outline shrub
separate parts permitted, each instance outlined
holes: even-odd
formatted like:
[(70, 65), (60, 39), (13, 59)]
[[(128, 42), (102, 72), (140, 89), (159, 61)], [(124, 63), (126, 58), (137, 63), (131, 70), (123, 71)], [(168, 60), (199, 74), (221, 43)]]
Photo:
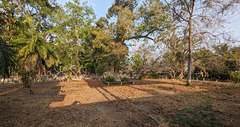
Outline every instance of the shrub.
[(115, 82), (115, 78), (113, 77), (107, 76), (109, 77), (106, 77), (105, 81), (110, 82)]
[(147, 75), (148, 74), (141, 74), (139, 77), (140, 81), (142, 79), (146, 79)]
[(158, 73), (155, 72), (150, 75), (152, 77), (150, 78), (156, 79), (160, 78), (159, 77)]
[(207, 101), (208, 102), (204, 102), (200, 105), (196, 106), (192, 108), (188, 108), (184, 109), (176, 114), (173, 119), (172, 123), (175, 124), (177, 124), (183, 126), (190, 126), (203, 127), (207, 127), (214, 126), (215, 116), (215, 115), (212, 111), (212, 105), (211, 103)]
[(230, 72), (230, 79), (236, 83), (239, 83), (240, 81), (240, 72)]
[(30, 87), (31, 79), (32, 81), (35, 77), (36, 79), (36, 76), (37, 72), (33, 70), (31, 71), (27, 71), (24, 69), (22, 69), (19, 74), (21, 75), (21, 81), (23, 82), (24, 86), (29, 88)]
[(129, 80), (125, 77), (120, 80), (123, 82), (127, 82)]
[(72, 78), (69, 74), (67, 77), (67, 79), (72, 80)]

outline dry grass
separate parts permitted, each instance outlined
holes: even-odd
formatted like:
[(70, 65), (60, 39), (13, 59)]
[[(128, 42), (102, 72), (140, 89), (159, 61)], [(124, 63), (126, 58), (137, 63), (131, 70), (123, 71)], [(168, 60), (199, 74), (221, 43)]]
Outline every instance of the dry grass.
[(0, 126), (83, 126), (137, 126), (172, 126), (171, 121), (173, 116), (184, 108), (190, 108), (199, 105), (205, 100), (211, 101), (213, 106), (213, 111), (216, 115), (216, 125), (240, 126), (240, 88), (237, 84), (209, 82), (208, 83), (198, 82), (193, 82), (194, 86), (190, 87), (185, 86), (185, 82), (174, 80), (163, 79), (159, 80), (147, 79), (149, 80), (136, 80), (136, 85), (122, 85), (124, 86), (115, 85), (107, 86), (94, 80), (81, 81), (75, 82), (54, 82), (34, 83), (34, 95), (28, 95), (28, 89), (22, 88), (21, 85), (8, 84), (0, 86)]

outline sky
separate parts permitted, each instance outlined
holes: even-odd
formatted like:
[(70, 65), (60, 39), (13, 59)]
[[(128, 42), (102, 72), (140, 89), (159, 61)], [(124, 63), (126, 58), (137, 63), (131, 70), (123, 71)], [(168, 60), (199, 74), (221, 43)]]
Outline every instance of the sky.
[[(92, 6), (93, 9), (97, 17), (97, 19), (101, 17), (105, 17), (109, 7), (111, 6), (114, 1), (115, 0), (84, 0), (88, 2), (88, 5)], [(235, 14), (228, 20), (229, 24), (226, 24), (225, 27), (226, 27), (225, 31), (232, 35), (235, 39), (240, 40), (240, 12), (239, 12)], [(57, 0), (58, 3), (62, 5), (66, 4), (64, 3), (70, 1), (72, 2), (72, 0)]]
[[(97, 19), (101, 17), (105, 17), (109, 7), (111, 6), (114, 1), (115, 0), (83, 0), (88, 2), (88, 5), (92, 6), (92, 9), (93, 7), (95, 13), (97, 17)], [(62, 5), (66, 4), (64, 3), (70, 1), (72, 2), (72, 0), (57, 0), (57, 4), (58, 3)]]

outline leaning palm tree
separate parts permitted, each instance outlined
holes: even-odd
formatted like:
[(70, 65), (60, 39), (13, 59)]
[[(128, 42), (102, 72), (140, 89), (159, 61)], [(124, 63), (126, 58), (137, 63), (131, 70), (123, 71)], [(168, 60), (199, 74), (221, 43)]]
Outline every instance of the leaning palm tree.
[[(19, 58), (21, 58), (24, 69), (26, 69), (29, 74), (33, 74), (31, 72), (35, 70), (38, 70), (38, 73), (41, 74), (42, 72), (46, 72), (46, 68), (51, 66), (54, 65), (55, 61), (57, 60), (57, 56), (52, 47), (54, 46), (52, 44), (45, 41), (44, 38), (44, 33), (41, 29), (41, 27), (40, 23), (36, 21), (34, 17), (27, 16), (25, 20), (24, 21), (24, 26), (23, 31), (21, 37), (13, 41), (15, 42), (22, 43), (23, 46), (22, 47), (19, 51)], [(30, 88), (31, 86), (31, 81), (30, 81), (29, 86)], [(29, 76), (30, 80), (33, 76)]]
[(14, 67), (14, 56), (15, 54), (10, 45), (7, 45), (3, 39), (1, 37), (0, 40), (0, 77), (4, 79), (3, 81), (3, 85), (4, 83), (5, 78), (10, 76), (11, 68)]

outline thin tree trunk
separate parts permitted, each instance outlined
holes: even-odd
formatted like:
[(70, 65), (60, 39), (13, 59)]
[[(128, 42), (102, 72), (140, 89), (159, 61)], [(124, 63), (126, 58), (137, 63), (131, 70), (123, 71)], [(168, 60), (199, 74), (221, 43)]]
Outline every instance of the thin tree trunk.
[(193, 44), (192, 40), (193, 42), (192, 28), (192, 20), (190, 19), (188, 23), (189, 23), (189, 52), (188, 67), (188, 71), (187, 80), (187, 84), (185, 85), (190, 86), (191, 86), (191, 72), (192, 66), (191, 68), (192, 64), (192, 42)]
[(30, 77), (29, 90), (29, 94), (33, 94), (32, 85), (32, 78)]

